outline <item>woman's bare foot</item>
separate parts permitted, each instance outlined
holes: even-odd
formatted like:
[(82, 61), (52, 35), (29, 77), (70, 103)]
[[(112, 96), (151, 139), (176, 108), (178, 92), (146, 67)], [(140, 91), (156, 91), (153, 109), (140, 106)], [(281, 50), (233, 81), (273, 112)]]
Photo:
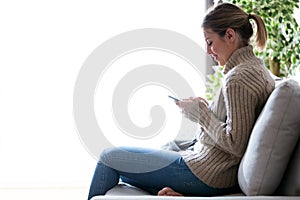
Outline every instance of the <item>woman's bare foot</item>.
[(174, 191), (174, 190), (169, 187), (166, 187), (164, 188), (158, 192), (158, 196), (183, 196), (183, 195), (179, 193)]

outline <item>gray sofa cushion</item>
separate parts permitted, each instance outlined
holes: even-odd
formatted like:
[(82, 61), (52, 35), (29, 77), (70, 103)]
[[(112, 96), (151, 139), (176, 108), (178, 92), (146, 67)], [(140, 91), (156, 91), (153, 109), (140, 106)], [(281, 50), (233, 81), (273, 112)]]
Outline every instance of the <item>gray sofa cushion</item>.
[(299, 140), (296, 148), (291, 158), (284, 176), (280, 185), (277, 193), (279, 195), (287, 195), (300, 196), (300, 140)]
[(151, 194), (141, 189), (122, 182), (119, 183), (119, 184), (108, 191), (107, 192), (105, 195), (110, 196), (136, 196), (145, 195), (149, 195)]
[(249, 143), (247, 149), (239, 167), (238, 174), (238, 178), (239, 184), (243, 192), (247, 195), (269, 195), (273, 194), (279, 185), (283, 176), (290, 157), (298, 140), (300, 129), (300, 86), (296, 81), (289, 79), (278, 84), (270, 96), (265, 106), (256, 122), (250, 137)]
[(295, 197), (273, 196), (250, 196), (252, 197), (246, 196), (238, 196), (232, 197), (232, 196), (212, 197), (180, 197), (172, 196), (174, 197), (168, 196), (142, 196), (138, 195), (140, 196), (96, 196), (91, 199), (94, 200), (299, 200), (299, 197)]

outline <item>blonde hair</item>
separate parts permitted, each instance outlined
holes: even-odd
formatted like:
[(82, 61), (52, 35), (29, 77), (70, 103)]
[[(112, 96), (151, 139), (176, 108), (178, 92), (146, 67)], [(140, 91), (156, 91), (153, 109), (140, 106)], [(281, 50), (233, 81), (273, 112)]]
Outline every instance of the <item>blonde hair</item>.
[(224, 36), (228, 28), (231, 28), (236, 31), (239, 35), (243, 46), (249, 45), (250, 39), (252, 36), (254, 31), (251, 22), (250, 24), (250, 19), (253, 19), (255, 21), (256, 25), (255, 45), (259, 50), (263, 50), (265, 48), (267, 40), (267, 31), (264, 23), (261, 17), (255, 14), (248, 14), (239, 7), (233, 4), (227, 3), (220, 3), (214, 8), (208, 12), (203, 21), (202, 27), (206, 29), (209, 28), (220, 35), (222, 37)]

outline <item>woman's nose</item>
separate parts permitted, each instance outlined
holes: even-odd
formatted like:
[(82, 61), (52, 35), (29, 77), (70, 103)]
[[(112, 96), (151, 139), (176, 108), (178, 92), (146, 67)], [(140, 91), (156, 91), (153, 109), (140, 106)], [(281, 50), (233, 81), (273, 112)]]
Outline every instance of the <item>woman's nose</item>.
[(212, 54), (211, 47), (207, 45), (206, 48), (206, 50), (207, 54)]

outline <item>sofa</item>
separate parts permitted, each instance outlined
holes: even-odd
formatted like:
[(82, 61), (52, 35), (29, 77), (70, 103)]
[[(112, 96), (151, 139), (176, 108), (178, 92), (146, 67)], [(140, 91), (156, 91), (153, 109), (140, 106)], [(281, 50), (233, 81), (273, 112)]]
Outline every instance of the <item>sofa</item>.
[(287, 79), (276, 81), (276, 86), (265, 105), (253, 128), (246, 151), (239, 166), (238, 175), (238, 181), (240, 188), (240, 193), (223, 196), (205, 197), (163, 197), (151, 195), (145, 191), (121, 182), (102, 196), (96, 196), (91, 200), (125, 200), (152, 199), (159, 200), (168, 199), (215, 200), (221, 200), (232, 199), (236, 200), (245, 199), (300, 199), (300, 113), (300, 87), (298, 82), (292, 79)]

